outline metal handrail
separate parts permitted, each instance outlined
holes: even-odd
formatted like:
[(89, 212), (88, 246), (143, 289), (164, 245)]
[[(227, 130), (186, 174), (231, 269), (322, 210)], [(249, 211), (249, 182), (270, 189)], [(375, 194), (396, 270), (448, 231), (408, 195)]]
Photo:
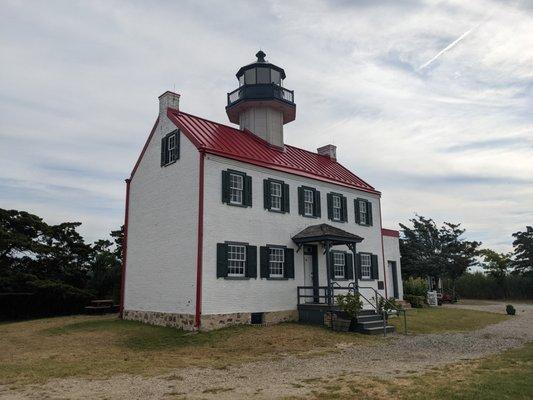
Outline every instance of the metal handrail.
[[(387, 304), (393, 309), (396, 311), (396, 315), (400, 316), (400, 313), (403, 313), (404, 319), (404, 334), (407, 334), (407, 325), (406, 314), (406, 310), (402, 308), (399, 308), (393, 304), (376, 290), (375, 288), (371, 287), (359, 287), (359, 289), (369, 289), (373, 290), (375, 294), (376, 304), (376, 312), (378, 309), (378, 296), (383, 299), (384, 299), (386, 304)], [(383, 312), (385, 313), (384, 309)]]

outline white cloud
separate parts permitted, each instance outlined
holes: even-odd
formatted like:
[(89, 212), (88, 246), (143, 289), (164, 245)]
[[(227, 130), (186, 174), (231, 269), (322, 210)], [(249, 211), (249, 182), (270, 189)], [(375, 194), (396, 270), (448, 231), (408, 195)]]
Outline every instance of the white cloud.
[[(182, 94), (182, 108), (190, 113), (225, 122), (225, 94), (236, 86), (235, 71), (251, 59), (260, 46), (270, 60), (286, 68), (286, 85), (296, 91), (297, 120), (286, 127), (286, 141), (312, 150), (328, 142), (335, 142), (342, 161), (383, 192), (384, 222), (392, 226), (418, 213), (444, 220), (463, 222), (473, 238), (501, 250), (509, 248), (512, 233), (533, 220), (531, 180), (533, 175), (532, 117), (533, 101), (533, 13), (519, 2), (455, 1), (323, 2), (296, 1), (246, 2), (131, 2), (114, 1), (25, 3), (5, 1), (0, 4), (0, 180), (0, 207), (26, 208), (52, 220), (82, 220), (87, 238), (94, 239), (117, 227), (122, 218), (123, 180), (128, 175), (157, 114), (157, 95), (173, 87)], [(465, 32), (471, 32), (448, 51), (441, 52)], [(97, 202), (108, 208), (104, 213)]]

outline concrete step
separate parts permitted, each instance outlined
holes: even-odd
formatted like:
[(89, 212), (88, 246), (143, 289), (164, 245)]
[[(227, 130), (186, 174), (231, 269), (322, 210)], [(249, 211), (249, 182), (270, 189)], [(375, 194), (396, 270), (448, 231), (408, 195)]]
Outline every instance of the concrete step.
[(379, 321), (374, 321), (358, 322), (358, 326), (359, 326), (363, 329), (373, 328), (376, 327), (381, 327), (379, 328), (383, 329), (383, 320), (377, 320)]
[[(383, 330), (383, 326), (380, 327), (362, 328), (359, 331), (359, 327), (357, 327), (358, 332), (365, 334), (374, 335), (376, 335), (383, 334), (384, 328)], [(391, 333), (395, 331), (395, 327), (393, 326), (386, 326), (386, 333)]]
[(357, 322), (365, 322), (378, 321), (382, 321), (382, 316), (380, 315), (375, 314), (373, 315), (359, 315), (357, 318)]

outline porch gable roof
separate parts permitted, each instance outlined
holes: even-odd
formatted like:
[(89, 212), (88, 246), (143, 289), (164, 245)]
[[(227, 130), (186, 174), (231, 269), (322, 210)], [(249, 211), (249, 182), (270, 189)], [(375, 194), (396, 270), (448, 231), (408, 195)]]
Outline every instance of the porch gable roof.
[(352, 244), (359, 243), (364, 240), (362, 237), (324, 223), (321, 224), (309, 226), (291, 238), (296, 244), (301, 245), (305, 243), (318, 242), (330, 242), (331, 245), (342, 244)]

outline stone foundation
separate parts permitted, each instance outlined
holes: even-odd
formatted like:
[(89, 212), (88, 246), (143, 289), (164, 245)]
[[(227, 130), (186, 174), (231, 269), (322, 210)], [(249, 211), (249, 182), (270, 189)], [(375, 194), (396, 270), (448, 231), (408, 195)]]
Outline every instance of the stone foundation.
[(152, 325), (171, 327), (191, 331), (195, 329), (194, 324), (195, 316), (191, 314), (179, 314), (148, 311), (128, 310), (124, 310), (123, 317), (126, 320), (136, 321)]
[[(126, 320), (136, 321), (152, 325), (171, 327), (191, 331), (195, 330), (194, 324), (195, 316), (191, 314), (179, 314), (148, 311), (128, 310), (124, 310), (123, 317)], [(222, 314), (202, 315), (201, 320), (201, 331), (208, 331), (236, 325), (246, 325), (251, 323), (251, 313), (233, 313), (229, 314)], [(267, 325), (298, 320), (298, 314), (297, 310), (286, 310), (288, 311), (266, 312), (263, 313), (263, 325)]]

